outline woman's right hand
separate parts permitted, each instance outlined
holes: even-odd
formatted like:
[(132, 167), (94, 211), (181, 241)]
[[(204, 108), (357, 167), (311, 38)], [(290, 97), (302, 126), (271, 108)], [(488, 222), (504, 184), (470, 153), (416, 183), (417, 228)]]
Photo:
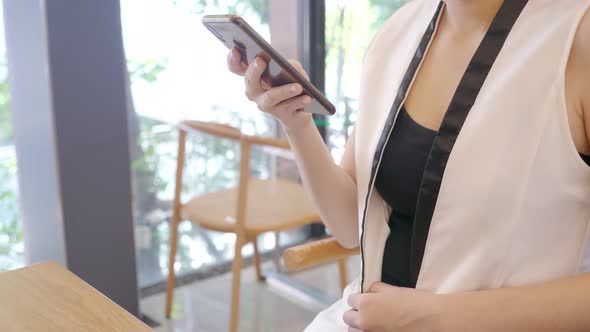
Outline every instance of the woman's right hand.
[[(262, 80), (262, 76), (267, 65), (263, 59), (258, 58), (250, 66), (246, 66), (242, 61), (240, 54), (236, 49), (232, 49), (228, 58), (228, 66), (231, 71), (245, 78), (247, 97), (258, 105), (261, 110), (273, 116), (279, 120), (288, 135), (290, 145), (304, 186), (310, 198), (324, 222), (342, 245), (348, 248), (357, 247), (359, 242), (357, 191), (355, 178), (356, 174), (354, 158), (354, 130), (345, 150), (341, 166), (336, 165), (319, 131), (313, 123), (312, 114), (301, 111), (311, 101), (310, 97), (302, 94), (302, 86), (298, 84), (290, 84), (272, 88)], [(304, 75), (304, 71), (297, 61), (291, 61), (292, 65)]]
[[(246, 86), (245, 93), (248, 99), (256, 103), (260, 110), (273, 116), (280, 121), (286, 131), (295, 131), (305, 126), (313, 121), (312, 115), (303, 111), (304, 108), (311, 103), (311, 97), (302, 94), (303, 89), (301, 85), (296, 83), (275, 87), (270, 87), (267, 83), (263, 81), (262, 76), (266, 68), (267, 64), (262, 58), (257, 57), (253, 63), (248, 66), (243, 63), (239, 52), (234, 48), (229, 53), (227, 62), (229, 70), (234, 73), (244, 77)], [(300, 63), (294, 60), (288, 61), (301, 73), (307, 77)]]

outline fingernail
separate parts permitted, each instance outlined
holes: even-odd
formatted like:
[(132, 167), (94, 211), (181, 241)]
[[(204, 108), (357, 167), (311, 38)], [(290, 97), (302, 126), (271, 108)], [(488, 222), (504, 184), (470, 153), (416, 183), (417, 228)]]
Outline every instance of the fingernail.
[(311, 103), (312, 99), (308, 96), (304, 97), (304, 101), (303, 99), (304, 104), (307, 104)]
[(229, 60), (233, 60), (234, 54), (233, 56), (233, 51), (230, 51), (229, 55), (228, 53), (228, 58)]
[(298, 85), (294, 85), (290, 87), (291, 91), (295, 93), (299, 91), (299, 87)]
[(262, 65), (261, 64), (260, 61), (257, 57), (254, 62), (255, 67), (258, 68)]

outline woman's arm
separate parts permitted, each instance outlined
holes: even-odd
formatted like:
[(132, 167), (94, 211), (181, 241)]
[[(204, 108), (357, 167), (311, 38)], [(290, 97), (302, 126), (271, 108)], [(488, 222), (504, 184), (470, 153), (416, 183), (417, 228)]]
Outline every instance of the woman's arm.
[[(357, 197), (354, 160), (354, 134), (348, 141), (342, 162), (340, 166), (335, 163), (328, 150), (313, 121), (312, 115), (301, 111), (310, 101), (310, 97), (301, 95), (302, 87), (298, 84), (290, 84), (272, 89), (262, 82), (261, 77), (267, 65), (263, 59), (258, 58), (249, 67), (241, 63), (240, 53), (233, 49), (228, 56), (228, 66), (230, 71), (245, 77), (247, 97), (256, 103), (261, 110), (277, 118), (287, 133), (305, 189), (324, 222), (338, 241), (345, 247), (351, 248), (358, 246)], [(298, 62), (291, 62), (300, 72), (305, 73)]]
[(285, 129), (295, 155), (297, 164), (304, 185), (316, 208), (319, 212), (324, 222), (341, 245), (348, 248), (358, 247), (357, 194), (354, 165), (354, 131), (349, 138), (340, 166), (336, 165), (324, 143), (314, 123), (310, 121), (305, 127), (295, 130)]
[(541, 331), (554, 332), (575, 332), (590, 331), (590, 273), (571, 278), (525, 287), (487, 290), (441, 295), (421, 290), (396, 287), (381, 282), (373, 283), (367, 293), (350, 295), (348, 303), (352, 309), (346, 312), (343, 318), (351, 331), (372, 332), (418, 332), (422, 331), (439, 332), (537, 332)]
[(533, 332), (540, 331), (565, 332), (590, 331), (590, 273), (573, 278), (527, 287), (490, 290), (462, 293), (447, 295), (442, 295), (439, 307), (441, 331), (513, 332)]

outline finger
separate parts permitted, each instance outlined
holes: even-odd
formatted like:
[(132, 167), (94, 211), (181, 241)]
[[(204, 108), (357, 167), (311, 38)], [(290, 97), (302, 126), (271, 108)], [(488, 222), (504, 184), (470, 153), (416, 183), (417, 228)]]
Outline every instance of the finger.
[(393, 289), (397, 289), (398, 287), (393, 286), (379, 281), (374, 283), (369, 287), (368, 292), (371, 293), (379, 293), (384, 292), (389, 290), (390, 291)]
[(261, 83), (262, 75), (266, 67), (266, 63), (262, 58), (257, 57), (248, 67), (244, 75), (246, 86), (246, 94), (249, 99), (253, 100), (266, 91), (263, 88)]
[(343, 318), (344, 323), (350, 328), (357, 329), (361, 329), (361, 316), (359, 312), (355, 310), (349, 310), (344, 313)]
[(232, 48), (228, 54), (227, 63), (228, 68), (231, 72), (241, 76), (243, 76), (247, 68), (247, 65), (243, 62), (242, 61), (241, 56), (237, 49), (236, 48)]
[(271, 83), (266, 79), (263, 78), (262, 81), (262, 88), (265, 90), (270, 90), (272, 87)]
[(348, 330), (348, 332), (364, 332), (364, 331), (354, 328), (349, 327)]
[(363, 295), (364, 294), (355, 293), (357, 294), (351, 294), (348, 298), (348, 304), (352, 309), (356, 310), (360, 310), (360, 306)]
[(308, 106), (312, 102), (312, 98), (306, 95), (298, 96), (287, 100), (279, 104), (275, 108), (275, 114), (287, 112), (291, 111), (295, 111), (303, 109)]
[(257, 102), (259, 106), (263, 108), (267, 108), (272, 107), (281, 103), (287, 100), (296, 96), (300, 95), (303, 90), (299, 84), (295, 83), (296, 84), (289, 84), (274, 88), (271, 89), (262, 94)]
[(308, 80), (310, 79), (305, 71), (305, 70), (301, 64), (301, 63), (296, 60), (291, 59), (287, 61), (301, 74)]

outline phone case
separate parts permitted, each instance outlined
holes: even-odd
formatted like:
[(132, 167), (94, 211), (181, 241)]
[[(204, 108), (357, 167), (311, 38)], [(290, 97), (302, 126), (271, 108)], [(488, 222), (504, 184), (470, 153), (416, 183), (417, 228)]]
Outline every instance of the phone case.
[(308, 112), (325, 115), (331, 115), (335, 113), (335, 108), (325, 96), (302, 75), (268, 43), (240, 17), (235, 15), (208, 15), (203, 18), (203, 24), (229, 49), (235, 48), (240, 52), (242, 60), (247, 64), (251, 63), (257, 56), (263, 58), (268, 64), (268, 65), (263, 77), (271, 86), (278, 86), (291, 83), (298, 83), (302, 85), (304, 93), (312, 97), (312, 103), (304, 110)]

